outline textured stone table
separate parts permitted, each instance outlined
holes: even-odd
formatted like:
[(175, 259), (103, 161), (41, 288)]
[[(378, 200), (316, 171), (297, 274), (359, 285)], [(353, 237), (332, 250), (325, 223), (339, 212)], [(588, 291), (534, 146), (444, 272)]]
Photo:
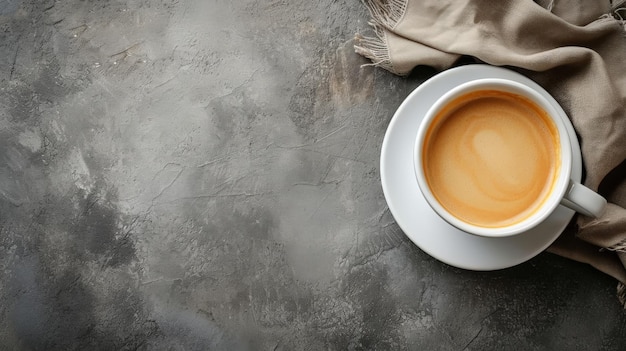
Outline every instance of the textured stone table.
[(545, 253), (517, 267), (494, 272), (471, 272), (447, 266), (426, 255), (403, 235), (387, 208), (379, 179), (379, 154), (384, 132), (395, 109), (408, 93), (435, 72), (424, 68), (405, 80), (373, 68), (358, 68), (366, 61), (352, 52), (353, 33), (367, 31), (367, 12), (358, 1), (313, 1), (121, 0), (101, 1), (4, 0), (0, 5), (0, 350), (318, 350), (383, 349), (448, 350), (528, 349), (626, 350), (626, 314), (615, 299), (615, 281), (589, 267)]

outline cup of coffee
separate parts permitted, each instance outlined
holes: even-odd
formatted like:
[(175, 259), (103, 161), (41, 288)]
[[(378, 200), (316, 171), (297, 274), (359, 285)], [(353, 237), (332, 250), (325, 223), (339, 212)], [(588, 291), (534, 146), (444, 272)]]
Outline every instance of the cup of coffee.
[(606, 206), (606, 200), (600, 195), (571, 179), (572, 161), (571, 141), (564, 120), (554, 106), (536, 90), (515, 81), (494, 78), (474, 80), (458, 86), (439, 98), (426, 114), (419, 127), (414, 150), (414, 168), (420, 191), (434, 211), (447, 222), (465, 232), (486, 237), (503, 237), (523, 233), (544, 221), (561, 204), (588, 216), (599, 217)]

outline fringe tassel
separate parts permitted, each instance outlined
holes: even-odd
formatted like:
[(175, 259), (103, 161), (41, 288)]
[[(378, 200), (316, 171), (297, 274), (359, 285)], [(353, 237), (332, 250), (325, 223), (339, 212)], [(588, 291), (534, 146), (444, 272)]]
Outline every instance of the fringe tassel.
[(606, 248), (608, 250), (617, 252), (626, 253), (626, 238), (621, 241), (611, 246)]
[(372, 64), (363, 64), (362, 66), (376, 66), (387, 70), (395, 74), (399, 74), (395, 70), (391, 61), (385, 33), (385, 29), (393, 30), (405, 14), (408, 0), (361, 0), (369, 11), (371, 18), (369, 24), (373, 29), (376, 35), (366, 37), (356, 33), (355, 39), (356, 45), (354, 45), (355, 52), (371, 60)]
[(606, 18), (613, 19), (617, 21), (621, 24), (624, 30), (626, 36), (626, 19), (623, 17), (626, 16), (626, 0), (616, 0), (611, 2), (611, 13), (602, 16), (601, 18)]
[(389, 29), (393, 30), (402, 18), (406, 11), (408, 0), (362, 0), (362, 1), (369, 11), (372, 19), (375, 23)]
[(397, 75), (391, 61), (389, 52), (385, 37), (382, 29), (375, 27), (376, 37), (365, 37), (359, 34), (355, 36), (356, 45), (354, 45), (355, 52), (371, 60), (373, 62), (369, 64), (364, 64), (360, 67), (373, 66), (383, 68)]
[(617, 296), (619, 301), (624, 309), (626, 310), (626, 286), (625, 284), (620, 282), (617, 287)]
[(614, 1), (612, 0), (611, 3), (612, 11), (615, 11), (619, 9), (623, 6), (626, 5), (626, 0), (618, 0)]
[(618, 8), (613, 11), (614, 15), (618, 21), (623, 27), (626, 34), (626, 19), (624, 19), (621, 13), (622, 11), (625, 15), (626, 13), (626, 7), (620, 7), (622, 8)]

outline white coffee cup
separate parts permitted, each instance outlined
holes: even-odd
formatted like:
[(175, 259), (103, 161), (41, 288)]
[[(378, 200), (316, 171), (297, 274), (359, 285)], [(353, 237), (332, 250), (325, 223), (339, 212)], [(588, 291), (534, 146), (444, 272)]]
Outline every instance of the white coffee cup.
[[(509, 80), (492, 78), (494, 79), (479, 79), (465, 83), (451, 90), (436, 101), (427, 112), (420, 124), (415, 142), (414, 155), (414, 165), (415, 173), (420, 190), (431, 207), (439, 216), (452, 225), (468, 233), (486, 237), (504, 237), (519, 234), (527, 231), (544, 221), (559, 205), (563, 205), (587, 216), (600, 217), (606, 205), (606, 200), (595, 192), (571, 179), (572, 163), (572, 153), (570, 137), (562, 117), (553, 105), (537, 91), (523, 84)], [(461, 219), (450, 212), (437, 200), (437, 196), (432, 192), (427, 179), (424, 162), (425, 140), (433, 123), (444, 123), (440, 114), (448, 107), (450, 103), (467, 94), (480, 92), (487, 90), (495, 90), (523, 97), (531, 101), (545, 112), (556, 128), (555, 141), (560, 152), (560, 159), (557, 164), (550, 190), (541, 203), (531, 214), (517, 222), (501, 226), (487, 226), (477, 225)]]

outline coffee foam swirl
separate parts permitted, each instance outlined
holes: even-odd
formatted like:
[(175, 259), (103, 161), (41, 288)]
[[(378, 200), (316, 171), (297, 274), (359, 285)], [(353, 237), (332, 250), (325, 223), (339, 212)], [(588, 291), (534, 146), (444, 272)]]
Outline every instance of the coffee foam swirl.
[(543, 202), (551, 190), (555, 179), (559, 156), (556, 127), (543, 110), (527, 99), (517, 95), (495, 91), (480, 91), (467, 94), (451, 102), (436, 118), (426, 137), (423, 159), (427, 182), (432, 192), (443, 207), (456, 217), (471, 224), (486, 227), (497, 227), (515, 224), (530, 216)]

